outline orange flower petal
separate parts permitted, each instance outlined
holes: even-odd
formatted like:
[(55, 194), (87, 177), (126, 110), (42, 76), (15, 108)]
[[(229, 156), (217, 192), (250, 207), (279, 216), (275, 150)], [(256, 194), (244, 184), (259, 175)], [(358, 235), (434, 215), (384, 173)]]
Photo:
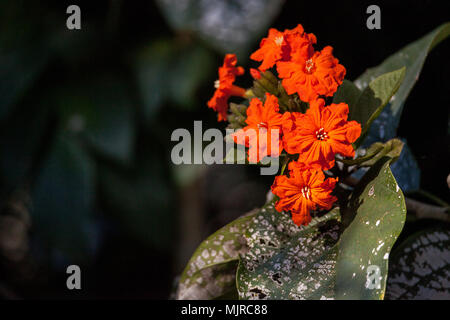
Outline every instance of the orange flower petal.
[(218, 112), (218, 121), (225, 121), (227, 118), (228, 104), (228, 100), (230, 96), (238, 96), (242, 97), (245, 93), (245, 89), (233, 85), (236, 76), (240, 76), (244, 73), (244, 69), (241, 67), (236, 67), (237, 59), (235, 54), (226, 54), (225, 56), (223, 65), (218, 69), (219, 78), (215, 84), (216, 89), (212, 98), (207, 103), (208, 107)]
[(288, 94), (292, 94), (295, 92), (299, 95), (300, 99), (306, 102), (310, 102), (316, 100), (318, 96), (331, 96), (336, 92), (337, 88), (343, 81), (346, 71), (344, 67), (338, 63), (338, 59), (334, 58), (332, 54), (333, 49), (329, 46), (325, 47), (321, 52), (313, 52), (312, 47), (307, 40), (306, 44), (300, 43), (296, 55), (292, 54), (292, 59), (286, 62), (277, 62), (277, 71)]
[(331, 193), (333, 190), (337, 180), (330, 178), (326, 179), (322, 171), (306, 167), (302, 163), (294, 162), (288, 166), (290, 170), (289, 176), (277, 176), (271, 188), (273, 193), (280, 198), (275, 205), (276, 210), (280, 212), (285, 211), (291, 211), (293, 222), (298, 225), (307, 225), (311, 220), (311, 210), (324, 209), (329, 210), (337, 199)]
[[(247, 126), (233, 135), (234, 141), (239, 144), (244, 144), (249, 147), (248, 154), (250, 162), (260, 162), (264, 157), (269, 156), (278, 157), (283, 149), (283, 145), (281, 137), (283, 132), (283, 128), (290, 129), (293, 125), (293, 121), (290, 113), (281, 114), (279, 112), (278, 97), (267, 93), (265, 103), (257, 98), (252, 99), (247, 110), (247, 118), (246, 120)], [(253, 139), (242, 137), (252, 132)]]
[(347, 121), (348, 113), (348, 105), (344, 103), (335, 104), (325, 107), (323, 98), (311, 102), (310, 107), (305, 114), (293, 113), (295, 128), (284, 134), (283, 139), (284, 148), (288, 153), (295, 154), (299, 154), (299, 160), (308, 165), (320, 165), (324, 170), (329, 169), (334, 165), (335, 154), (340, 154), (344, 156), (350, 157), (354, 156), (354, 150), (352, 144), (361, 134), (361, 125), (355, 121)]

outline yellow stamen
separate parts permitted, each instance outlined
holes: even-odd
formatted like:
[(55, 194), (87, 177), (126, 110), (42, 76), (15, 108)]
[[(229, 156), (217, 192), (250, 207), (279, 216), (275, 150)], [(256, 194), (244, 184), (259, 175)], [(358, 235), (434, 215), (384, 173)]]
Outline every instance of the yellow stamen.
[(318, 140), (324, 140), (328, 139), (327, 131), (326, 133), (324, 129), (325, 128), (321, 128), (315, 132), (316, 136)]
[(309, 200), (310, 198), (310, 189), (306, 186), (304, 186), (301, 190), (303, 197)]
[(281, 46), (283, 42), (283, 38), (284, 40), (283, 36), (278, 36), (280, 37), (276, 37), (274, 41), (275, 41), (276, 45)]
[(261, 127), (264, 128), (268, 128), (268, 124), (265, 122), (261, 122), (257, 125), (259, 130)]
[(314, 67), (314, 63), (313, 63), (312, 59), (310, 59), (306, 61), (305, 65), (305, 69), (306, 69), (308, 73), (310, 73), (312, 68)]

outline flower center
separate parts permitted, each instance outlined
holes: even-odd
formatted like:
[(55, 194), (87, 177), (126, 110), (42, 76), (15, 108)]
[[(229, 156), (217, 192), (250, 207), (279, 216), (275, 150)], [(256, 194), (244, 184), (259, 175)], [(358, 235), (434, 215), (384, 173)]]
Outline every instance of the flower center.
[(267, 122), (261, 122), (257, 125), (259, 130), (261, 128), (266, 128), (267, 130), (268, 126)]
[(220, 85), (220, 80), (215, 80), (214, 85), (215, 88), (218, 89)]
[(325, 128), (321, 128), (315, 132), (316, 136), (318, 140), (324, 140), (328, 139), (328, 136), (324, 129)]
[(307, 73), (311, 73), (311, 70), (314, 66), (314, 61), (313, 63), (312, 59), (308, 59), (310, 60), (307, 60), (305, 64), (305, 68), (307, 72)]
[(283, 38), (284, 40), (283, 36), (278, 36), (280, 37), (276, 37), (275, 40), (274, 40), (277, 46), (281, 46), (283, 42)]
[(301, 192), (304, 198), (308, 199), (309, 201), (310, 197), (310, 193), (311, 195), (310, 188), (306, 186), (304, 186), (301, 190)]

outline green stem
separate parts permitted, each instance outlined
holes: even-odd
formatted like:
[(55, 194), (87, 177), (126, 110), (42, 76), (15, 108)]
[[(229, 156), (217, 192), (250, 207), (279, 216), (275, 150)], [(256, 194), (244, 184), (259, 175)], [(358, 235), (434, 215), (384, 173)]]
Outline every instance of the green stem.
[(422, 189), (417, 190), (418, 195), (419, 194), (439, 205), (445, 207), (450, 208), (450, 204), (449, 204), (443, 200), (429, 192)]
[(285, 159), (284, 159), (280, 175), (283, 175), (287, 165), (289, 163), (290, 159), (288, 155), (287, 154)]

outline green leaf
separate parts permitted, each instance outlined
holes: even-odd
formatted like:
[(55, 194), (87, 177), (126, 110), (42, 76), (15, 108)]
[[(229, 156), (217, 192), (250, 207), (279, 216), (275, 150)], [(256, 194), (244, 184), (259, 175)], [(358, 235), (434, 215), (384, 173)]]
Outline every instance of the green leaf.
[[(348, 226), (343, 232), (339, 241), (339, 250), (337, 264), (336, 294), (338, 299), (383, 299), (385, 291), (388, 266), (388, 259), (389, 253), (403, 227), (406, 215), (406, 209), (403, 195), (389, 167), (390, 158), (384, 157), (377, 162), (365, 175), (356, 187), (352, 195), (348, 206), (344, 211), (343, 222), (344, 226)], [(371, 285), (377, 282), (368, 281), (368, 272), (373, 273), (372, 268), (379, 268), (380, 282), (379, 288), (375, 287), (371, 289)]]
[[(247, 248), (239, 253), (239, 264), (237, 269), (236, 278), (233, 277), (238, 257), (232, 256), (225, 260), (227, 265), (214, 266), (214, 270), (209, 270), (209, 265), (202, 260), (211, 256), (203, 251), (212, 247), (211, 242), (202, 244), (190, 262), (183, 275), (182, 279), (192, 286), (195, 293), (188, 293), (186, 297), (201, 298), (217, 298), (235, 290), (232, 281), (236, 280), (239, 299), (344, 299), (348, 298), (379, 299), (383, 297), (385, 288), (387, 268), (387, 258), (391, 249), (403, 226), (406, 211), (403, 196), (390, 171), (389, 164), (392, 158), (383, 157), (367, 173), (355, 190), (351, 198), (350, 207), (345, 210), (346, 216), (350, 217), (341, 239), (339, 239), (340, 225), (340, 215), (338, 207), (323, 216), (314, 219), (307, 227), (296, 227), (288, 214), (279, 214), (270, 203), (252, 215), (241, 230), (235, 229), (237, 238), (242, 233), (239, 243)], [(365, 268), (372, 264), (378, 265), (382, 276), (381, 288), (367, 292), (365, 285), (367, 278)], [(216, 294), (210, 294), (211, 289), (204, 290), (206, 277), (213, 288), (217, 287), (215, 278), (220, 276), (220, 282), (225, 277), (230, 280), (226, 290), (215, 290)], [(202, 280), (196, 280), (200, 275), (194, 273), (200, 267)], [(206, 264), (208, 271), (201, 269)], [(217, 241), (216, 246), (223, 245)], [(216, 234), (222, 234), (222, 229)], [(187, 288), (180, 286), (183, 290)]]
[(4, 187), (8, 193), (26, 180), (33, 169), (39, 157), (42, 143), (46, 143), (45, 138), (45, 131), (48, 127), (49, 123), (49, 109), (45, 98), (38, 99), (40, 102), (36, 103), (34, 95), (33, 98), (24, 99), (22, 103), (16, 107), (3, 124), (0, 129), (0, 172), (2, 183), (1, 191)]
[[(195, 95), (200, 86), (205, 84), (206, 81), (209, 80), (213, 72), (216, 75), (217, 66), (210, 51), (199, 45), (193, 45), (191, 46), (178, 48), (174, 48), (176, 52), (170, 64), (170, 78), (167, 84), (169, 91), (168, 99), (179, 106), (186, 108), (191, 108), (198, 107), (199, 104)], [(211, 83), (210, 88), (213, 88), (213, 83)]]
[(391, 100), (390, 108), (393, 116), (399, 119), (403, 108), (403, 104), (418, 78), (428, 53), (438, 44), (450, 35), (450, 23), (447, 22), (418, 40), (406, 46), (382, 62), (379, 66), (369, 69), (358, 78), (355, 82), (360, 89), (366, 88), (371, 81), (377, 77), (386, 73), (390, 72), (406, 66), (406, 72), (405, 79), (395, 95)]
[(72, 259), (82, 260), (88, 258), (90, 238), (88, 232), (95, 191), (95, 185), (94, 166), (91, 160), (74, 138), (63, 135), (59, 135), (53, 145), (50, 153), (43, 166), (35, 184), (32, 195), (33, 203), (32, 215), (34, 227), (37, 237), (51, 249), (57, 249)]
[(131, 160), (134, 143), (135, 132), (134, 121), (134, 113), (133, 106), (126, 85), (112, 76), (103, 76), (93, 79), (88, 83), (80, 87), (76, 85), (65, 90), (61, 90), (56, 102), (58, 110), (62, 116), (66, 129), (83, 137), (97, 151), (116, 160), (127, 163)]
[(370, 84), (362, 91), (352, 82), (345, 80), (338, 89), (333, 98), (333, 103), (347, 103), (349, 107), (349, 113), (348, 120), (354, 120), (361, 124), (362, 130), (360, 138), (354, 144), (359, 147), (362, 143), (372, 123), (380, 114), (391, 98), (399, 88), (405, 74), (405, 68), (401, 68), (401, 69), (388, 73), (382, 75), (370, 82)]
[(350, 113), (354, 112), (353, 109), (357, 108), (357, 104), (362, 92), (354, 83), (348, 80), (344, 80), (342, 84), (338, 88), (336, 92), (333, 97), (333, 103), (337, 104), (340, 103), (348, 103)]
[[(0, 115), (0, 119), (7, 115), (22, 98), (27, 96), (27, 90), (33, 88), (40, 76), (44, 71), (50, 60), (53, 56), (52, 45), (52, 38), (54, 31), (62, 28), (56, 27), (56, 23), (49, 23), (49, 18), (53, 18), (48, 9), (38, 5), (30, 3), (26, 7), (20, 2), (12, 2), (0, 1)], [(42, 19), (45, 14), (46, 19)]]
[(391, 98), (399, 88), (405, 75), (405, 69), (404, 67), (398, 70), (384, 74), (371, 81), (361, 94), (354, 108), (349, 110), (349, 120), (354, 120), (360, 123), (362, 127), (361, 137), (354, 143), (358, 146), (361, 144), (371, 124), (379, 115)]
[(24, 94), (27, 89), (29, 89), (44, 69), (49, 59), (49, 53), (41, 48), (26, 48), (6, 53), (0, 51), (0, 118), (2, 118), (9, 112), (12, 107)]
[(338, 160), (348, 165), (358, 165), (361, 167), (366, 167), (374, 165), (375, 163), (383, 157), (388, 157), (392, 159), (391, 162), (392, 163), (398, 159), (402, 151), (404, 143), (398, 139), (391, 139), (385, 143), (377, 142), (371, 145), (367, 150), (365, 155), (354, 159), (346, 159)]
[(176, 192), (171, 187), (169, 167), (166, 167), (167, 160), (163, 155), (163, 148), (150, 142), (146, 146), (146, 150), (138, 153), (132, 166), (125, 166), (113, 165), (103, 162), (99, 164), (99, 188), (105, 208), (118, 222), (129, 235), (147, 246), (161, 250), (170, 251), (173, 237), (175, 215), (172, 196)]
[(336, 242), (338, 238), (338, 224), (336, 220), (339, 216), (339, 210), (335, 209), (323, 217), (315, 219), (306, 227), (297, 227), (292, 221), (288, 214), (276, 212), (273, 205), (269, 205), (254, 216), (247, 230), (246, 234), (249, 250), (242, 254), (237, 274), (238, 291), (241, 299), (325, 299), (334, 297), (335, 266), (337, 251)]
[(176, 299), (214, 299), (229, 295), (235, 296), (236, 290), (236, 270), (240, 253), (242, 253), (247, 249), (244, 234), (257, 211), (250, 213), (232, 222), (219, 230), (206, 239), (196, 250), (182, 273), (176, 295)]
[[(214, 64), (212, 54), (202, 46), (180, 43), (174, 40), (164, 39), (154, 41), (151, 45), (141, 50), (137, 55), (134, 67), (136, 75), (139, 92), (142, 100), (143, 108), (143, 114), (147, 121), (151, 121), (164, 103), (169, 102), (186, 109), (198, 107), (200, 104), (196, 96), (196, 92), (205, 81), (210, 78), (212, 70), (216, 70)], [(211, 82), (211, 88), (214, 86)]]
[(390, 299), (423, 300), (427, 299), (438, 300), (450, 300), (450, 294), (449, 274), (450, 270), (450, 231), (443, 229), (434, 229), (421, 231), (408, 237), (392, 254), (390, 261), (390, 268), (388, 281), (388, 285), (386, 291), (386, 299)]
[(144, 115), (147, 119), (151, 119), (156, 113), (165, 99), (168, 93), (168, 89), (165, 81), (172, 51), (172, 43), (167, 40), (157, 40), (148, 47), (145, 48), (137, 55), (135, 68), (138, 86), (142, 99), (144, 110)]

